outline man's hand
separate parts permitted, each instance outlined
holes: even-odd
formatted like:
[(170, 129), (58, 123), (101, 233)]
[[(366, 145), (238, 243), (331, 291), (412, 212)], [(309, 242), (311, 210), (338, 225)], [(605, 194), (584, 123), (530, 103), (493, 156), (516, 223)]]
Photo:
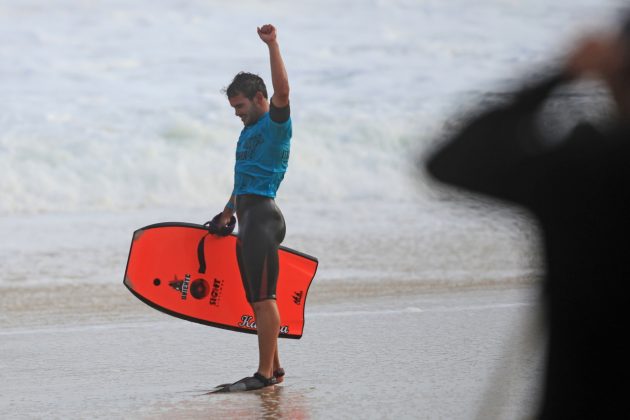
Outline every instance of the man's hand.
[(262, 41), (268, 44), (276, 41), (276, 29), (273, 25), (269, 24), (267, 24), (257, 29), (258, 34)]
[(232, 211), (228, 209), (224, 209), (224, 211), (220, 214), (218, 222), (219, 227), (220, 226), (225, 226), (229, 224), (232, 216), (233, 216), (233, 211)]
[(594, 77), (609, 81), (613, 78), (622, 70), (623, 66), (624, 50), (620, 40), (613, 36), (609, 35), (596, 35), (585, 38), (581, 41), (569, 56), (566, 65), (569, 74), (575, 78), (590, 77)]
[(207, 226), (209, 233), (220, 236), (226, 236), (232, 233), (235, 227), (236, 223), (236, 219), (232, 215), (232, 210), (226, 209), (221, 213), (217, 214), (213, 219), (205, 223), (204, 226)]
[(597, 35), (586, 38), (578, 45), (568, 59), (566, 66), (567, 73), (574, 78), (592, 77), (599, 78), (607, 84), (617, 104), (619, 116), (625, 119), (630, 119), (630, 78), (628, 74), (627, 51), (628, 47), (625, 40), (620, 37), (608, 34), (610, 35)]

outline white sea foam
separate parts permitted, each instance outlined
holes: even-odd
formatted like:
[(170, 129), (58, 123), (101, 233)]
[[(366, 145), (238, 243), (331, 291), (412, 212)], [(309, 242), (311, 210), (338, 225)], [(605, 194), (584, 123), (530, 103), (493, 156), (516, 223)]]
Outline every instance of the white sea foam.
[(291, 168), (280, 193), (286, 198), (399, 200), (412, 194), (412, 156), (433, 138), (463, 94), (496, 87), (498, 82), (512, 80), (556, 54), (584, 26), (608, 21), (620, 1), (585, 0), (560, 2), (487, 0), (473, 4), (467, 1), (286, 1), (121, 1), (85, 2), (77, 0), (0, 2), (0, 168), (0, 215), (48, 211), (117, 210), (176, 204), (191, 207), (223, 202), (230, 192), (234, 144), (241, 127), (220, 91), (238, 70), (257, 71), (269, 82), (268, 58), (264, 46), (257, 38), (254, 27), (266, 22), (276, 23), (291, 81), (294, 134)]
[(270, 1), (124, 0), (95, 1), (67, 0), (0, 2), (0, 235), (0, 286), (27, 287), (107, 283), (122, 277), (131, 233), (141, 226), (166, 220), (204, 222), (223, 206), (231, 190), (234, 147), (241, 125), (220, 91), (239, 70), (250, 70), (270, 81), (267, 52), (254, 29), (267, 21), (276, 24), (291, 83), (294, 133), (289, 171), (278, 195), (289, 228), (285, 244), (321, 258), (317, 281), (372, 288), (383, 281), (420, 282), (428, 288), (512, 284), (537, 277), (539, 266), (534, 230), (524, 219), (497, 211), (462, 212), (459, 207), (437, 202), (415, 169), (417, 158), (461, 109), (469, 108), (487, 91), (508, 91), (530, 71), (552, 66), (556, 58), (582, 30), (609, 22), (625, 2), (610, 0), (509, 1), (427, 0)]

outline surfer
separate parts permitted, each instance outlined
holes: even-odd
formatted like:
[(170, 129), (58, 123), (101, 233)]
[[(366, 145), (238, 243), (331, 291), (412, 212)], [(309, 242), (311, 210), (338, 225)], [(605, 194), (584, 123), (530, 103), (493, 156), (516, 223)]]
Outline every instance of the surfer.
[(224, 391), (254, 390), (282, 382), (285, 371), (280, 366), (277, 340), (280, 328), (280, 317), (276, 301), (276, 286), (278, 275), (278, 249), (285, 236), (285, 220), (274, 199), (278, 188), (287, 170), (292, 132), (289, 102), (289, 82), (277, 39), (277, 31), (273, 25), (267, 24), (257, 29), (260, 39), (267, 45), (269, 52), (273, 90), (273, 95), (269, 101), (264, 81), (257, 75), (244, 72), (238, 73), (225, 91), (231, 106), (244, 125), (237, 143), (233, 192), (224, 209), (214, 220), (219, 228), (229, 226), (235, 213), (239, 224), (237, 247), (237, 257), (244, 290), (255, 316), (259, 349), (259, 364), (257, 372), (252, 376), (223, 387)]
[[(563, 69), (517, 94), (510, 103), (485, 112), (468, 124), (439, 150), (428, 162), (428, 170), (441, 181), (518, 204), (530, 210), (540, 223), (543, 233), (546, 271), (543, 290), (548, 342), (542, 400), (538, 418), (620, 418), (627, 414), (627, 379), (629, 346), (621, 337), (628, 328), (627, 300), (629, 267), (627, 254), (630, 229), (626, 221), (630, 210), (630, 19), (621, 34), (614, 33), (591, 36), (580, 43), (566, 61)], [(556, 88), (592, 77), (607, 87), (616, 103), (617, 116), (608, 127), (597, 127), (583, 121), (565, 138), (550, 142), (541, 133), (541, 124), (546, 113), (544, 105)]]

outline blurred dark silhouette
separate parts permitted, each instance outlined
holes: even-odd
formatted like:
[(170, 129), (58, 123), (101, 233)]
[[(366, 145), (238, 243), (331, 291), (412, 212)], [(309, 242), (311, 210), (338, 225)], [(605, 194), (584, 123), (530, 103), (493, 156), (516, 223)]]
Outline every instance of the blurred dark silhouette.
[[(630, 271), (630, 230), (627, 221), (630, 217), (630, 25), (626, 24), (619, 32), (588, 36), (570, 53), (561, 70), (517, 93), (510, 102), (485, 112), (469, 123), (430, 158), (427, 169), (437, 180), (472, 191), (515, 203), (528, 209), (540, 223), (544, 242), (545, 279), (542, 285), (548, 343), (541, 403), (538, 414), (540, 419), (577, 418), (613, 419), (625, 417), (630, 408), (630, 378), (628, 372), (630, 353), (626, 337), (629, 331), (628, 310)], [(616, 116), (603, 130), (581, 120), (562, 141), (547, 142), (541, 133), (539, 119), (543, 106), (556, 88), (586, 78), (596, 78), (608, 87), (616, 105)]]

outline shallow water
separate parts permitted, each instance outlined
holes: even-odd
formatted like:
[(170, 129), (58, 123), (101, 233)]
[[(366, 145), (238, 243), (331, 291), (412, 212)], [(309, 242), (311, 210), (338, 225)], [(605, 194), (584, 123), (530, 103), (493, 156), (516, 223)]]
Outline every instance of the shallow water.
[(468, 419), (482, 412), (485, 418), (523, 418), (535, 409), (541, 345), (531, 319), (537, 303), (531, 289), (487, 289), (479, 291), (439, 293), (348, 300), (344, 303), (310, 304), (307, 309), (305, 334), (301, 340), (280, 340), (281, 358), (287, 373), (285, 383), (265, 391), (224, 395), (202, 395), (214, 385), (246, 376), (255, 371), (257, 354), (255, 337), (181, 321), (152, 310), (128, 294), (117, 298), (129, 304), (125, 313), (104, 309), (70, 325), (60, 324), (4, 328), (0, 333), (3, 379), (0, 389), (0, 412), (12, 418), (54, 417), (71, 418), (351, 418), (435, 418)]
[[(539, 244), (528, 215), (514, 209), (499, 209), (477, 199), (456, 200), (453, 191), (438, 191), (418, 168), (418, 157), (438, 141), (440, 134), (461, 122), (461, 112), (514, 89), (527, 74), (552, 67), (565, 48), (585, 28), (608, 24), (625, 2), (616, 0), (457, 1), (276, 1), (272, 2), (154, 1), (25, 0), (0, 4), (0, 168), (0, 371), (0, 418), (211, 418), (215, 417), (272, 418), (525, 418), (534, 411), (541, 345), (531, 317), (536, 310), (535, 287), (540, 276)], [(153, 311), (131, 296), (121, 284), (132, 232), (148, 224), (166, 221), (205, 222), (220, 210), (231, 190), (233, 146), (240, 128), (220, 90), (238, 70), (249, 69), (268, 79), (268, 58), (253, 29), (264, 22), (276, 22), (291, 82), (295, 134), (289, 171), (277, 199), (289, 226), (285, 245), (319, 257), (320, 267), (309, 296), (304, 339), (281, 343), (288, 383), (260, 393), (200, 397), (209, 386), (253, 373), (256, 348), (252, 337), (191, 324)], [(570, 105), (580, 108), (602, 89), (595, 88), (569, 97)], [(564, 102), (552, 114), (571, 110)]]
[[(520, 284), (536, 281), (539, 273), (536, 229), (525, 214), (494, 207), (464, 208), (438, 203), (377, 203), (367, 206), (360, 202), (346, 202), (342, 204), (290, 202), (278, 199), (287, 223), (287, 234), (284, 245), (317, 257), (320, 261), (316, 284), (323, 283), (330, 288), (333, 281), (340, 289), (355, 288), (357, 293), (399, 293), (398, 287), (433, 288)], [(0, 230), (10, 239), (0, 243), (0, 262), (3, 267), (0, 286), (11, 288), (53, 286), (86, 286), (117, 283), (123, 274), (133, 231), (152, 223), (174, 221), (203, 223), (214, 215), (205, 209), (172, 208), (113, 212), (59, 213), (0, 218)], [(390, 285), (383, 288), (383, 281)]]

